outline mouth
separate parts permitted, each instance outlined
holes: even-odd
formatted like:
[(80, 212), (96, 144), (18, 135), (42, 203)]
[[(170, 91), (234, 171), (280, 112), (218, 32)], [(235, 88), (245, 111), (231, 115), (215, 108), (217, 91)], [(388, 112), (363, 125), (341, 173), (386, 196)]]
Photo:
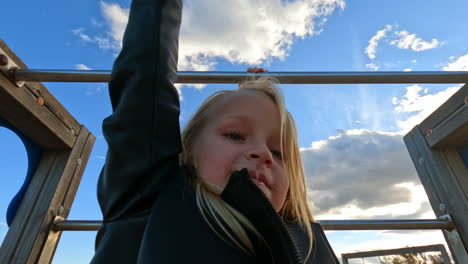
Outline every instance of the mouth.
[(252, 180), (256, 185), (260, 187), (260, 186), (267, 187), (267, 185), (262, 181), (256, 178), (252, 178)]
[(265, 175), (255, 170), (248, 170), (248, 172), (252, 180), (256, 185), (260, 187), (261, 186), (268, 188), (270, 188), (269, 184)]

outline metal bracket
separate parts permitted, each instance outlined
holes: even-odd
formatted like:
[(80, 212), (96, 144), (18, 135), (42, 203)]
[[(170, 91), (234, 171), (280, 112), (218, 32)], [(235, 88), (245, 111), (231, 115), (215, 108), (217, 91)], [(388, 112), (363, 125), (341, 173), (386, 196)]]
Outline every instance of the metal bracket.
[(455, 225), (450, 215), (449, 214), (446, 214), (439, 216), (439, 219), (444, 220), (448, 220), (449, 224), (446, 230), (449, 231), (454, 231), (452, 230), (456, 229)]
[(19, 67), (14, 61), (10, 59), (5, 51), (0, 47), (0, 72), (5, 76), (14, 84), (18, 87), (22, 87), (23, 86), (25, 82), (23, 81), (17, 81), (14, 76), (15, 76), (15, 70), (20, 68)]

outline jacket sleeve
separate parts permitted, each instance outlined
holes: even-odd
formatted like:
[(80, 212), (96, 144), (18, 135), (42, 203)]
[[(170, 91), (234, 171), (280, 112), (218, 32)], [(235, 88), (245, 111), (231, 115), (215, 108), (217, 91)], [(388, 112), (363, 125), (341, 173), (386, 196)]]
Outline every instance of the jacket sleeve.
[(98, 198), (105, 222), (128, 216), (135, 215), (151, 208), (159, 191), (163, 188), (168, 178), (178, 165), (178, 154), (181, 150), (179, 122), (179, 105), (178, 94), (173, 84), (177, 78), (178, 38), (181, 19), (182, 0), (132, 0), (128, 24), (123, 39), (123, 47), (113, 66), (109, 84), (109, 90), (113, 113), (103, 121), (103, 133), (108, 145), (106, 161), (99, 177), (98, 186)]

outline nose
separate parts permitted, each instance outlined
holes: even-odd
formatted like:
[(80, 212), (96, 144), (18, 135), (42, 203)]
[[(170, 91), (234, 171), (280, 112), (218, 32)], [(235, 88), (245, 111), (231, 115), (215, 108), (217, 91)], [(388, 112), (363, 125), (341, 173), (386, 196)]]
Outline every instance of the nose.
[(255, 160), (261, 163), (261, 164), (265, 164), (268, 168), (272, 165), (273, 159), (271, 152), (267, 146), (263, 145), (259, 145), (254, 147), (248, 152), (248, 159), (251, 160)]

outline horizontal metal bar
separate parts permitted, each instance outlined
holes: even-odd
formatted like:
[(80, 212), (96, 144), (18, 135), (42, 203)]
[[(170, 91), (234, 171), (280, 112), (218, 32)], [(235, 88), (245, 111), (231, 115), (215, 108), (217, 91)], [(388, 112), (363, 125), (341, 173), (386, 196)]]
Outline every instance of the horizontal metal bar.
[(454, 223), (447, 219), (442, 220), (434, 219), (402, 219), (400, 220), (318, 220), (325, 230), (435, 230), (447, 230), (449, 231), (454, 229)]
[[(468, 82), (468, 71), (460, 71), (452, 72), (444, 71), (386, 72), (269, 72), (258, 74), (254, 74), (243, 72), (208, 72), (180, 71), (178, 75), (177, 83), (237, 83), (250, 77), (254, 76), (263, 75), (275, 77), (279, 79), (281, 83), (288, 84), (369, 84), (381, 83), (383, 84), (400, 83), (464, 83)], [(110, 71), (98, 70), (52, 70), (30, 69), (18, 69), (8, 72), (10, 79), (17, 81), (40, 82), (108, 82), (110, 75)]]
[[(416, 220), (321, 220), (317, 221), (322, 225), (325, 230), (414, 230), (418, 229), (423, 230), (451, 230), (454, 228), (453, 223), (449, 220), (418, 219)], [(69, 220), (64, 221), (55, 221), (53, 230), (58, 231), (94, 231), (98, 230), (103, 221)]]

